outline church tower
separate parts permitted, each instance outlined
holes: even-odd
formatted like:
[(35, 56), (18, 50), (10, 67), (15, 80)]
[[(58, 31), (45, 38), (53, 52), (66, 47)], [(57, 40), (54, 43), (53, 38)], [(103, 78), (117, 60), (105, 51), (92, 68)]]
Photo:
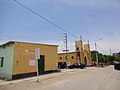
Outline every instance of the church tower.
[(76, 58), (76, 63), (81, 62), (79, 63), (83, 63), (84, 55), (83, 47), (82, 36), (81, 39), (77, 41), (75, 41), (75, 46)]

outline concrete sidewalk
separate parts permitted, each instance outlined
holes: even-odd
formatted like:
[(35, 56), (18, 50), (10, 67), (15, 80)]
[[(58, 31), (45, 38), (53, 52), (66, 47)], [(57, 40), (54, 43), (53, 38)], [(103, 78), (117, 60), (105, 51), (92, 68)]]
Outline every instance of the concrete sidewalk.
[[(39, 76), (39, 79), (42, 80), (51, 78), (59, 76), (67, 72), (73, 72), (75, 70), (71, 69), (61, 69), (60, 71), (62, 72), (59, 72), (48, 74), (43, 75)], [(35, 76), (33, 77), (25, 78), (16, 80), (8, 81), (6, 81), (0, 80), (0, 85), (5, 85), (19, 82), (32, 80), (33, 81), (37, 81), (37, 77)]]
[[(61, 69), (60, 72), (52, 73), (39, 76), (39, 79), (42, 80), (51, 78), (59, 76), (65, 74), (70, 73), (74, 73), (78, 71), (82, 71), (85, 70), (86, 72), (86, 69)], [(24, 81), (37, 81), (37, 77), (35, 76), (33, 77), (25, 78), (16, 80), (8, 81), (6, 81), (0, 80), (0, 85), (4, 85), (11, 84)], [(88, 69), (92, 68), (90, 67), (86, 68)]]
[[(6, 81), (0, 80), (0, 85), (4, 85), (11, 84), (24, 81), (37, 81), (37, 77), (35, 76), (33, 77), (25, 78), (16, 80), (8, 81)], [(42, 80), (54, 77), (61, 75), (63, 73), (58, 72), (60, 73), (55, 73), (43, 75), (39, 76), (39, 80)]]

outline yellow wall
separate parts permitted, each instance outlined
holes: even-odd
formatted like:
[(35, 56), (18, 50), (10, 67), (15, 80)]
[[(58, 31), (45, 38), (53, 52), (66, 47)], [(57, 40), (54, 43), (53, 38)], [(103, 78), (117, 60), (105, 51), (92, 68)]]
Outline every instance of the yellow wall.
[(81, 50), (82, 52), (83, 48), (82, 40), (78, 40), (80, 41), (75, 41), (75, 47), (76, 49), (75, 50), (77, 51), (77, 47), (78, 47), (80, 52)]
[[(68, 62), (70, 62), (70, 64), (74, 64), (76, 61), (76, 53), (74, 52), (69, 52), (68, 55)], [(58, 56), (58, 62), (66, 62), (65, 56), (66, 58), (66, 53), (59, 53)], [(61, 56), (62, 59), (60, 59)], [(73, 60), (72, 58), (73, 55)]]
[[(68, 54), (68, 61), (71, 63), (69, 64), (74, 64), (76, 61), (76, 53), (74, 52), (72, 52)], [(73, 55), (73, 60), (72, 58)]]
[[(66, 62), (65, 56), (66, 58), (66, 54), (62, 53), (59, 53), (58, 56), (58, 62)], [(60, 60), (60, 58), (61, 58), (61, 59)]]
[(90, 49), (90, 45), (89, 44), (85, 44), (84, 47), (84, 51), (86, 58), (87, 56), (88, 62), (87, 60), (88, 65), (91, 65), (92, 63), (92, 61)]
[(84, 46), (84, 50), (87, 50), (85, 51), (90, 52), (90, 45), (89, 44), (85, 44)]
[[(87, 65), (91, 64), (90, 63), (89, 57), (89, 53), (86, 51), (84, 51), (84, 57), (86, 57), (87, 61)], [(85, 59), (84, 62), (85, 64)]]
[(84, 64), (84, 52), (82, 50), (80, 53), (80, 62)]
[[(32, 72), (36, 72), (36, 66), (30, 66), (29, 64), (29, 60), (35, 60), (35, 56), (31, 54), (34, 54), (35, 50), (35, 48), (40, 48), (40, 55), (45, 55), (45, 71), (50, 70), (54, 70), (58, 69), (58, 54), (57, 54), (58, 52), (57, 47), (59, 46), (55, 45), (51, 45), (39, 44), (26, 43), (22, 42), (17, 42), (13, 45), (15, 45), (14, 53), (15, 51), (14, 56), (13, 71), (13, 75), (17, 74), (26, 73)], [(24, 53), (27, 52), (27, 54)]]

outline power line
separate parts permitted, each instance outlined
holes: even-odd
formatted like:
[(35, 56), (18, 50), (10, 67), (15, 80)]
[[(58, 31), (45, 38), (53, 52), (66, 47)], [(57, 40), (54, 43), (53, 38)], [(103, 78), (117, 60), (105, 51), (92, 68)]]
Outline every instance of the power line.
[(1, 34), (10, 39), (15, 40), (13, 38), (6, 34), (2, 32), (0, 32)]
[(107, 52), (102, 49), (97, 45), (97, 46), (102, 52), (106, 53)]
[(43, 16), (36, 12), (31, 9), (23, 4), (16, 0), (13, 0), (20, 5), (28, 10), (34, 14), (38, 16), (46, 21), (52, 25), (58, 28), (63, 31), (72, 35), (77, 38), (80, 38), (77, 36), (65, 29), (53, 22)]

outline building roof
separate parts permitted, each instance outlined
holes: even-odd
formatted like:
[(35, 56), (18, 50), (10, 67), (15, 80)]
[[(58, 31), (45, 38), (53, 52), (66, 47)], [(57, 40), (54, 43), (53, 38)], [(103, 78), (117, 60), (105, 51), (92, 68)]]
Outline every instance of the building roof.
[(14, 44), (14, 41), (10, 41), (5, 43), (0, 44), (0, 47), (4, 47), (11, 44)]
[(42, 45), (51, 46), (55, 46), (58, 47), (59, 45), (46, 44), (36, 43), (28, 42), (24, 42), (14, 41), (11, 41), (4, 43), (0, 45), (0, 47), (4, 46), (3, 47), (11, 44), (18, 43), (24, 43), (29, 44)]

